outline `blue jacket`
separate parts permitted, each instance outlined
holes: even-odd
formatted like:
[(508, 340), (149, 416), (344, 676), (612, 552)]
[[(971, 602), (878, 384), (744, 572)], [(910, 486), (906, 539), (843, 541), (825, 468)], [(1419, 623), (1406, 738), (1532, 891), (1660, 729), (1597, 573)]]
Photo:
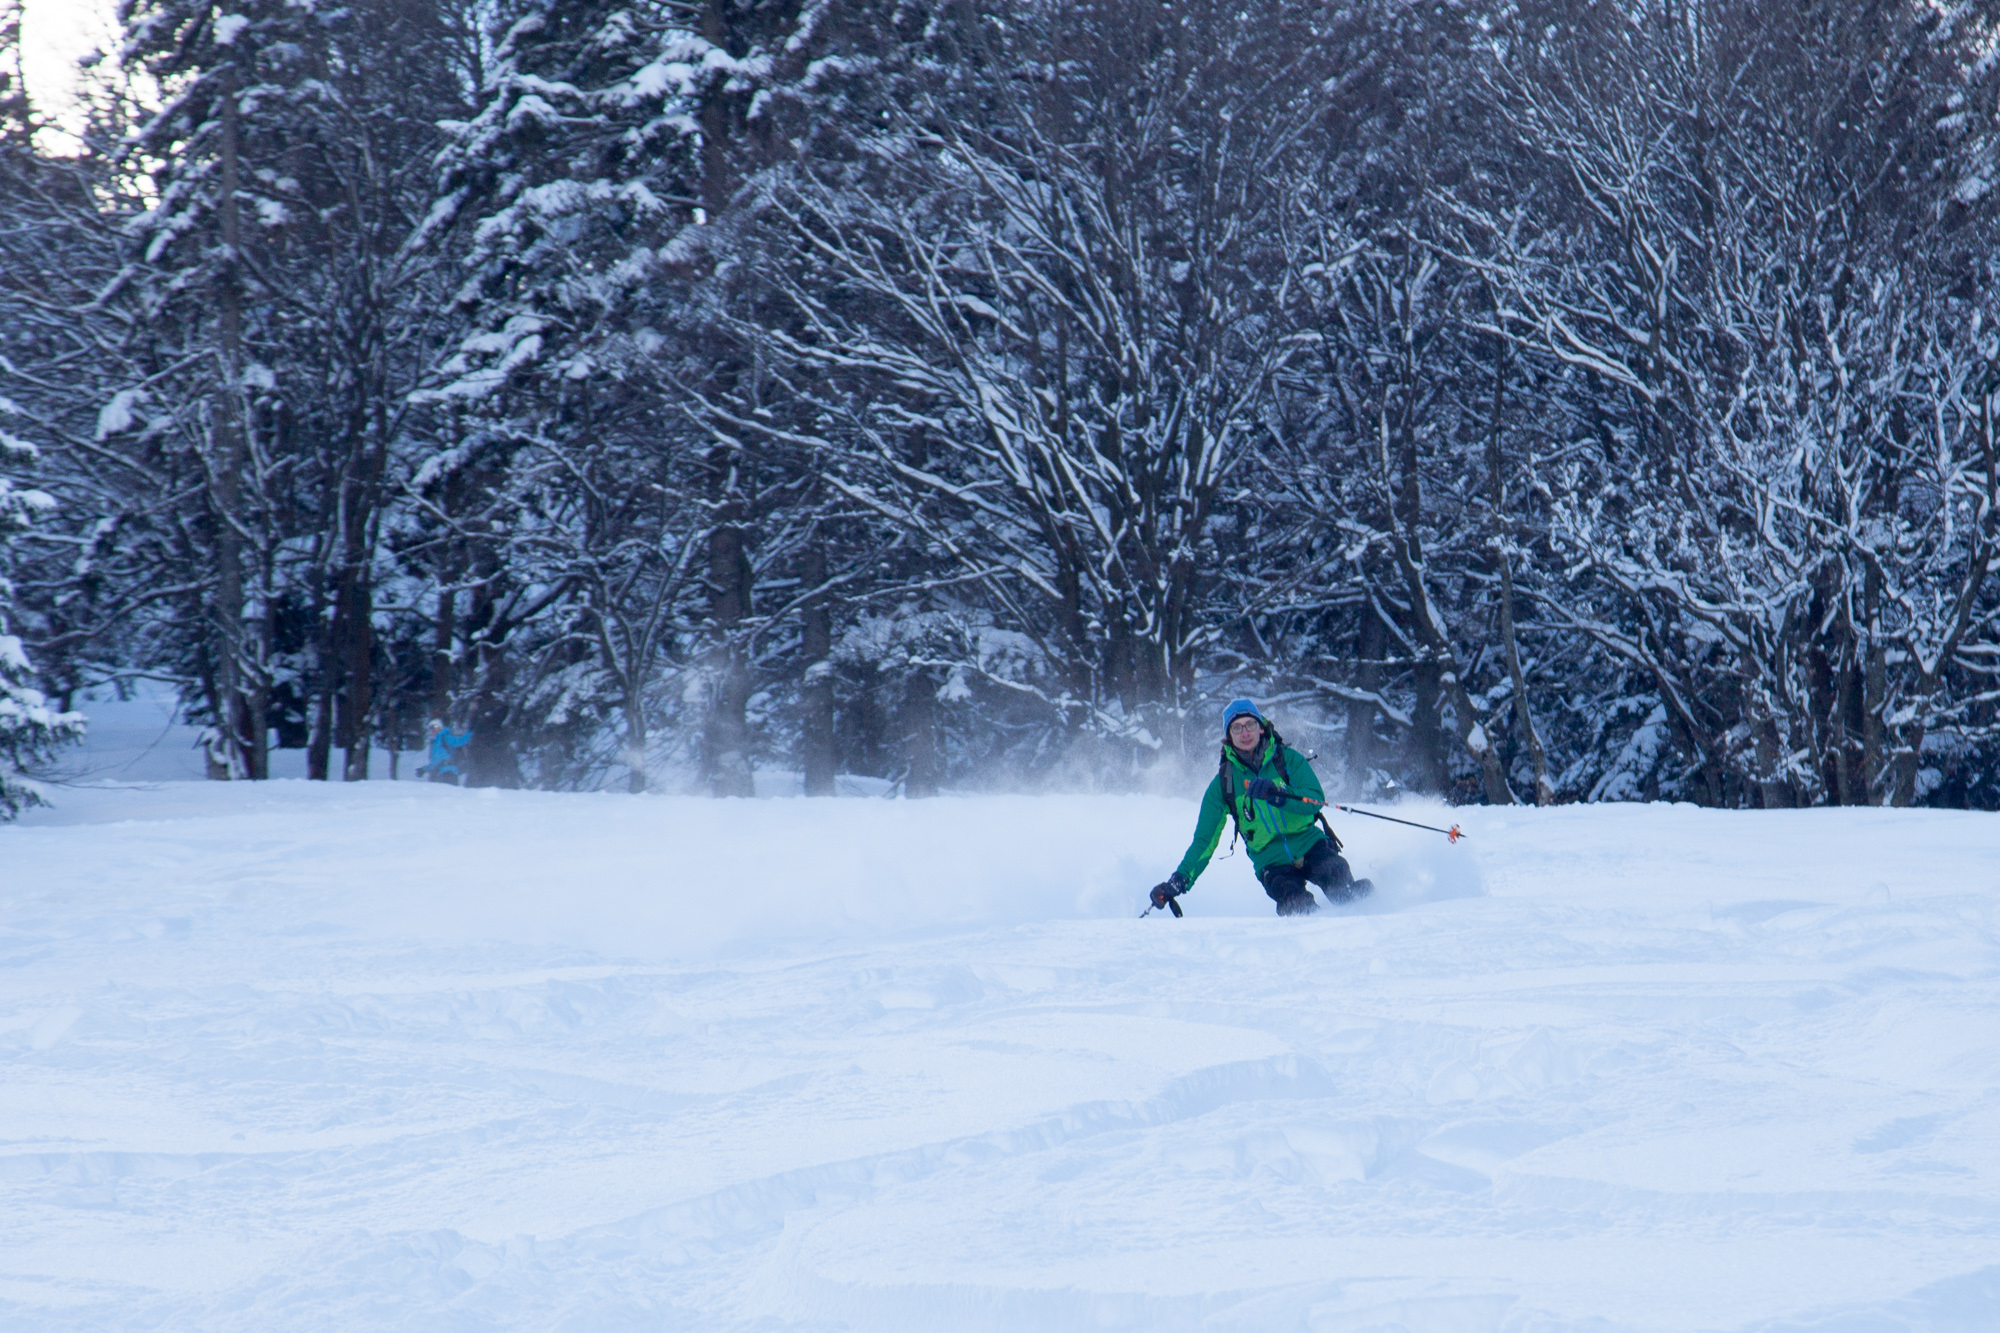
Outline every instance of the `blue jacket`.
[(461, 773), (454, 761), (456, 751), (462, 749), (469, 741), (472, 734), (470, 730), (455, 734), (448, 729), (442, 729), (431, 739), (429, 751), (429, 771)]

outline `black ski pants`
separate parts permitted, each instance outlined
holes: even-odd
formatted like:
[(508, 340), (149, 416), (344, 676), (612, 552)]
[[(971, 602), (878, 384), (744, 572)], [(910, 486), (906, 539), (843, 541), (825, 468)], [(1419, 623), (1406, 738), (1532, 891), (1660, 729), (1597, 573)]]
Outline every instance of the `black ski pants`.
[(1303, 909), (1312, 901), (1305, 888), (1308, 882), (1320, 888), (1331, 903), (1346, 902), (1351, 896), (1352, 874), (1347, 862), (1339, 855), (1330, 839), (1323, 836), (1296, 862), (1278, 862), (1257, 872), (1267, 894), (1277, 905), (1280, 915)]

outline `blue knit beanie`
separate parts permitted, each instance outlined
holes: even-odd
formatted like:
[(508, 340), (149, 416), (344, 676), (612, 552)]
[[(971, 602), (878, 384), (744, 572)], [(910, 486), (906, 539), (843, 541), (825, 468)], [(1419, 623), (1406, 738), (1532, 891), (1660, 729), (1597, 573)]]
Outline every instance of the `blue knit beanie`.
[(1239, 698), (1229, 702), (1223, 712), (1222, 724), (1225, 735), (1233, 721), (1240, 716), (1248, 715), (1256, 718), (1261, 722), (1268, 723), (1252, 700), (1245, 698)]

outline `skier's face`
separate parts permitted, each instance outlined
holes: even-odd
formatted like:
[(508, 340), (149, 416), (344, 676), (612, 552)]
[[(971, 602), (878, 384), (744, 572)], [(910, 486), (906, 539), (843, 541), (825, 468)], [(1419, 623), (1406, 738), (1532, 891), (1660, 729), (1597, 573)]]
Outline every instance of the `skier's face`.
[(1239, 751), (1247, 754), (1253, 752), (1259, 745), (1263, 737), (1263, 725), (1258, 718), (1248, 715), (1240, 715), (1232, 721), (1228, 729), (1228, 737), (1231, 745)]

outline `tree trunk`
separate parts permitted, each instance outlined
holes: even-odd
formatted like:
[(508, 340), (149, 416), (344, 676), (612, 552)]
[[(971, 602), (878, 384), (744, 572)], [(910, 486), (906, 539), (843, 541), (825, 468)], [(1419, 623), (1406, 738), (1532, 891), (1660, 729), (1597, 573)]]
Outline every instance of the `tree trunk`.
[(1862, 688), (1862, 778), (1868, 804), (1886, 804), (1891, 786), (1885, 767), (1885, 732), (1883, 716), (1887, 692), (1887, 651), (1882, 639), (1880, 623), (1881, 575), (1872, 562), (1864, 579), (1864, 611), (1866, 618)]
[[(711, 86), (703, 97), (700, 113), (702, 156), (702, 200), (708, 220), (716, 220), (726, 206), (734, 182), (730, 167), (731, 133), (730, 112), (720, 86)], [(729, 0), (706, 0), (702, 8), (702, 32), (705, 39), (719, 49), (729, 51)]]
[(456, 604), (456, 591), (448, 588), (440, 591), (434, 638), (431, 701), (431, 718), (441, 721), (448, 720), (454, 682), (454, 651)]
[(634, 688), (628, 688), (623, 710), (627, 725), (626, 750), (628, 769), (628, 792), (641, 795), (648, 788), (646, 758), (649, 739), (649, 731), (643, 701), (634, 682)]
[(749, 673), (735, 631), (751, 610), (753, 572), (747, 554), (743, 526), (744, 508), (739, 487), (739, 456), (734, 450), (716, 449), (710, 456), (719, 478), (722, 497), (709, 538), (709, 567), (714, 640), (709, 655), (710, 696), (704, 750), (711, 794), (716, 797), (754, 796), (754, 776), (749, 754), (747, 712)]
[(1514, 804), (1514, 798), (1499, 764), (1498, 749), (1475, 710), (1448, 640), (1433, 615), (1413, 534), (1406, 526), (1394, 542), (1411, 604), (1411, 621), (1420, 653), (1417, 669), (1419, 746), (1435, 752), (1430, 765), (1437, 791), (1445, 788), (1447, 777), (1441, 751), (1441, 700), (1448, 697), (1455, 711), (1460, 742), (1480, 761), (1486, 799), (1493, 804)]
[[(1367, 794), (1370, 778), (1376, 762), (1376, 706), (1370, 702), (1352, 699), (1347, 705), (1346, 764), (1350, 794), (1358, 797)], [(1356, 663), (1353, 677), (1357, 688), (1374, 694), (1380, 690), (1382, 673), (1380, 664), (1386, 650), (1386, 629), (1370, 597), (1362, 606), (1355, 644)]]
[(1419, 790), (1432, 794), (1444, 795), (1449, 784), (1442, 739), (1441, 668), (1434, 658), (1424, 654), (1414, 664), (1413, 752)]
[(315, 702), (315, 713), (309, 738), (307, 757), (309, 780), (326, 781), (329, 775), (334, 715), (334, 701), (339, 686), (337, 666), (333, 659), (332, 642), (333, 627), (330, 617), (318, 632), (319, 643), (320, 685)]
[[(804, 794), (810, 797), (835, 795), (836, 749), (832, 648), (832, 610), (825, 596), (813, 595), (803, 610), (802, 655), (806, 665), (802, 686), (802, 758)], [(816, 541), (805, 552), (803, 577), (808, 589), (816, 589), (827, 581), (827, 565), (823, 546)]]
[(272, 647), (276, 640), (276, 606), (272, 591), (277, 585), (276, 571), (267, 561), (260, 570), (259, 583), (261, 594), (257, 599), (260, 611), (254, 622), (255, 630), (249, 646), (250, 678), (246, 694), (251, 743), (248, 753), (250, 775), (253, 780), (268, 780), (270, 759), (270, 708), (272, 689), (271, 669)]
[(1844, 614), (1829, 614), (1843, 604), (1843, 568), (1827, 563), (1814, 575), (1812, 596), (1800, 625), (1797, 649), (1806, 667), (1806, 724), (1814, 751), (1812, 759), (1822, 798), (1832, 805), (1857, 804), (1850, 747), (1856, 735), (1847, 723), (1852, 699), (1850, 662), (1853, 640)]
[(1843, 804), (1856, 805), (1871, 804), (1868, 779), (1863, 757), (1865, 724), (1862, 709), (1864, 669), (1860, 656), (1860, 640), (1850, 627), (1846, 637), (1846, 658), (1840, 676), (1840, 710), (1842, 741), (1840, 754), (1841, 800)]
[(524, 784), (519, 759), (509, 737), (510, 706), (507, 701), (509, 665), (505, 655), (505, 642), (510, 626), (497, 622), (490, 584), (481, 584), (475, 593), (469, 625), (477, 636), (473, 669), (475, 674), (469, 721), (470, 739), (463, 752), (464, 786), (518, 788)]
[(1796, 804), (1796, 798), (1791, 784), (1779, 775), (1783, 751), (1776, 725), (1767, 708), (1758, 708), (1753, 705), (1755, 736), (1754, 748), (1760, 804), (1763, 809), (1793, 808)]
[(344, 781), (363, 781), (368, 779), (372, 724), (372, 592), (358, 569), (351, 569), (345, 577), (348, 585), (343, 598), (347, 611), (345, 616), (344, 657), (346, 723), (343, 728), (345, 749)]
[(221, 388), (214, 411), (210, 490), (217, 532), (214, 631), (217, 638), (214, 713), (223, 748), (222, 765), (228, 779), (252, 779), (258, 766), (252, 752), (262, 748), (265, 738), (252, 736), (253, 720), (246, 696), (244, 618), (247, 607), (243, 566), (241, 485), (246, 453), (240, 417), (242, 312), (240, 234), (237, 195), (239, 180), (239, 139), (235, 79), (231, 73), (224, 91), (219, 171), (221, 192), (219, 212), (223, 257), (218, 269), (217, 300)]
[(904, 793), (909, 798), (935, 797), (939, 789), (941, 769), (937, 731), (937, 684), (927, 669), (913, 668), (906, 678), (901, 713), (904, 755), (907, 766)]
[[(744, 509), (738, 488), (740, 451), (725, 446), (712, 450), (708, 459), (716, 471), (719, 499), (708, 541), (713, 641), (707, 657), (709, 696), (704, 728), (703, 761), (711, 796), (754, 796), (754, 775), (750, 759), (746, 711), (749, 692), (748, 673), (733, 632), (751, 610), (751, 574), (742, 527)], [(704, 92), (700, 108), (703, 211), (711, 222), (722, 214), (733, 188), (733, 121), (723, 86), (714, 82)], [(732, 7), (727, 0), (705, 0), (701, 9), (702, 34), (714, 47), (729, 51)]]
[[(1385, 421), (1380, 464), (1385, 487), (1393, 473), (1398, 475), (1400, 495), (1390, 503), (1391, 546), (1409, 602), (1412, 636), (1419, 649), (1417, 673), (1419, 749), (1431, 751), (1426, 764), (1435, 790), (1444, 791), (1449, 779), (1440, 750), (1441, 695), (1452, 700), (1461, 742), (1480, 762), (1488, 802), (1508, 805), (1514, 801), (1499, 765), (1497, 750), (1472, 704), (1445, 630), (1433, 613), (1418, 533), (1422, 517), (1422, 490), (1416, 434), (1408, 421), (1401, 421), (1391, 430)], [(1392, 468), (1386, 445), (1391, 433), (1396, 438), (1399, 467)]]
[[(1514, 620), (1515, 591), (1503, 532), (1494, 532), (1490, 549), (1501, 579), (1499, 630), (1513, 693), (1512, 709), (1530, 756), (1537, 805), (1545, 807), (1554, 803), (1545, 750), (1532, 716)], [(1507, 516), (1503, 442), (1507, 344), (1502, 340), (1496, 360), (1492, 417), (1488, 434), (1488, 467), (1489, 495), (1495, 524), (1504, 524)], [(1497, 738), (1489, 736), (1488, 741), (1497, 745)]]
[(1535, 787), (1535, 804), (1544, 807), (1555, 804), (1555, 796), (1549, 774), (1545, 748), (1532, 717), (1525, 678), (1519, 654), (1512, 610), (1515, 598), (1510, 563), (1504, 551), (1496, 552), (1502, 580), (1501, 630), (1506, 659), (1513, 690), (1513, 710), (1529, 752)]

